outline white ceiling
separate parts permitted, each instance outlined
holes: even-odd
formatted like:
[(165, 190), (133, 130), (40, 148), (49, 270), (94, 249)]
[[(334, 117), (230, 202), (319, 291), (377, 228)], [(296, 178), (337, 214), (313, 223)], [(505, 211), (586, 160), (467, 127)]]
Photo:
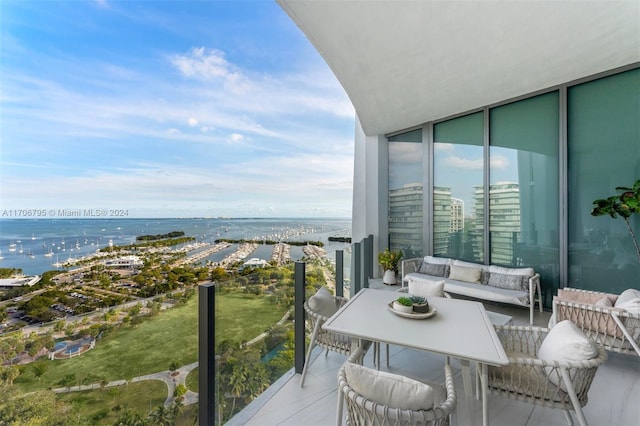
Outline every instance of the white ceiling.
[(488, 105), (623, 66), (640, 62), (640, 1), (416, 1), (342, 1), (276, 0), (326, 60), (351, 99), (366, 135), (384, 134)]

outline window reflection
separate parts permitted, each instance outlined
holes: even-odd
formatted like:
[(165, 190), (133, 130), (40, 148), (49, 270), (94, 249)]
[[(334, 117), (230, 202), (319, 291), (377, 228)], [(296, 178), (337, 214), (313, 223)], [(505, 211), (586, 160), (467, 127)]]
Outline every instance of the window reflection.
[(423, 236), (423, 202), (422, 143), (422, 129), (413, 131), (389, 138), (389, 247), (393, 250), (401, 250), (405, 258), (418, 257), (424, 255)]

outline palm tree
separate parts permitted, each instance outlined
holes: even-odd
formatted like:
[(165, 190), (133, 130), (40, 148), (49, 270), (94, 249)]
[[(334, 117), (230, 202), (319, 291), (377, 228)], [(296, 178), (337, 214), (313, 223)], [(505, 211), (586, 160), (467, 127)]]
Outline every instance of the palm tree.
[(160, 405), (153, 411), (149, 414), (149, 419), (151, 424), (153, 425), (168, 426), (172, 425), (174, 420), (175, 416), (172, 415), (171, 410), (166, 407), (162, 404)]

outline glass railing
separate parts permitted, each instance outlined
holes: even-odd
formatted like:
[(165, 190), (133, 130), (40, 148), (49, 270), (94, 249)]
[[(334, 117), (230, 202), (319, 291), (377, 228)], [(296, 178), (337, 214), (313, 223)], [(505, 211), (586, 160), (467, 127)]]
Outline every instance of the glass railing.
[[(368, 278), (372, 276), (372, 236), (335, 252), (330, 253), (323, 259), (307, 260), (275, 269), (271, 268), (257, 270), (226, 281), (219, 281), (208, 290), (201, 289), (200, 299), (207, 306), (215, 305), (215, 316), (212, 320), (215, 325), (214, 353), (209, 352), (211, 335), (207, 329), (208, 309), (201, 307), (200, 325), (201, 330), (200, 357), (201, 373), (199, 414), (204, 424), (223, 424), (240, 413), (244, 408), (283, 375), (302, 372), (308, 341), (309, 330), (305, 330), (304, 301), (321, 286), (326, 285), (337, 295), (342, 295), (348, 298), (360, 289), (368, 286)], [(239, 326), (250, 323), (251, 327)], [(212, 377), (217, 383), (211, 383)]]

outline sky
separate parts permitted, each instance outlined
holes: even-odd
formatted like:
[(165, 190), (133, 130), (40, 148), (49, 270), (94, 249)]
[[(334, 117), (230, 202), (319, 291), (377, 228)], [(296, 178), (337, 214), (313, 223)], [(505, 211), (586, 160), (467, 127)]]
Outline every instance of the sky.
[(274, 0), (230, 1), (1, 0), (0, 5), (0, 218), (61, 217), (63, 210), (80, 210), (80, 214), (119, 215), (129, 217), (351, 217), (353, 166), (354, 110), (342, 87), (319, 54)]

